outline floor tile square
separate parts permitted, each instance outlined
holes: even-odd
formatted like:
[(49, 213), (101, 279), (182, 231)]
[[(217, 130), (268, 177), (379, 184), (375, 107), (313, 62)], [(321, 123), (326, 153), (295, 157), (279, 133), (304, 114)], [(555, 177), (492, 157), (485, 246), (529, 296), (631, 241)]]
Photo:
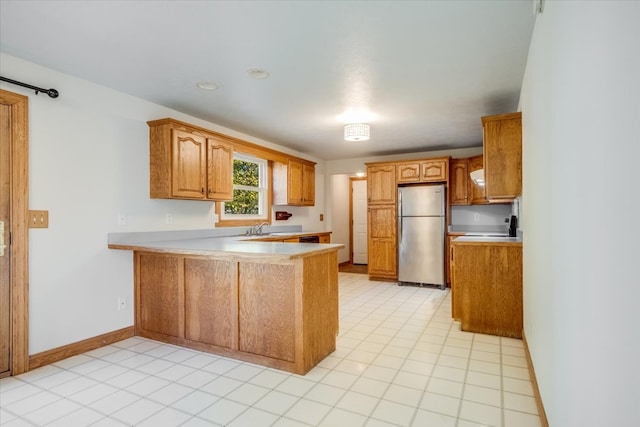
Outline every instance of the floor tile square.
[(371, 416), (371, 417), (388, 422), (406, 426), (409, 425), (416, 411), (416, 408), (385, 400), (381, 400)]
[(66, 399), (60, 399), (53, 403), (30, 412), (23, 417), (38, 426), (45, 425), (81, 408), (81, 405)]
[(413, 427), (456, 427), (456, 418), (441, 414), (423, 410), (424, 409), (419, 409), (416, 414), (413, 423), (410, 425)]
[(425, 410), (442, 414), (455, 417), (457, 416), (460, 404), (460, 399), (452, 397), (429, 392), (425, 392), (419, 407)]
[(459, 418), (467, 420), (477, 422), (492, 426), (501, 426), (501, 409), (496, 407), (463, 400), (461, 405)]
[(508, 392), (504, 391), (503, 394), (504, 404), (504, 408), (517, 411), (524, 412), (531, 414), (538, 415), (537, 405), (536, 401), (534, 397), (518, 394)]
[(293, 405), (293, 407), (286, 413), (286, 417), (299, 421), (313, 425), (317, 425), (324, 416), (331, 410), (330, 406), (304, 399), (301, 399)]
[(284, 393), (277, 391), (272, 391), (264, 396), (264, 397), (253, 405), (255, 407), (279, 415), (283, 415), (297, 402), (299, 398), (290, 394)]
[(110, 417), (118, 420), (130, 425), (136, 425), (146, 418), (147, 418), (163, 409), (165, 406), (147, 399), (141, 399), (111, 414)]
[(106, 415), (110, 415), (131, 404), (136, 401), (140, 400), (140, 397), (126, 391), (116, 391), (116, 392), (94, 402), (87, 406), (97, 411)]
[(240, 386), (225, 396), (225, 398), (250, 406), (259, 400), (270, 391), (269, 389), (251, 384), (247, 384), (245, 383)]
[(189, 414), (195, 415), (219, 400), (220, 398), (204, 392), (196, 390), (171, 404), (171, 407), (180, 410)]
[(305, 399), (332, 406), (344, 395), (345, 389), (340, 388), (329, 385), (323, 384), (316, 384), (304, 397)]
[(541, 427), (542, 425), (539, 416), (530, 414), (513, 411), (505, 409), (504, 413), (505, 425), (507, 427), (515, 426), (520, 427)]
[(197, 416), (221, 425), (228, 425), (228, 423), (246, 410), (248, 406), (224, 399), (220, 399), (212, 405), (198, 414)]
[(329, 413), (322, 421), (319, 425), (321, 427), (336, 427), (341, 426), (356, 427), (362, 427), (367, 420), (365, 416), (341, 409), (337, 408), (333, 408)]
[(147, 427), (170, 426), (182, 426), (184, 422), (190, 419), (191, 415), (185, 413), (171, 408), (164, 408), (150, 417), (135, 425), (138, 427)]
[(358, 413), (365, 416), (369, 416), (375, 408), (380, 399), (352, 391), (347, 391), (342, 398), (335, 406), (342, 409)]
[(501, 394), (500, 390), (467, 384), (464, 389), (463, 399), (466, 400), (493, 406), (500, 407), (501, 405)]

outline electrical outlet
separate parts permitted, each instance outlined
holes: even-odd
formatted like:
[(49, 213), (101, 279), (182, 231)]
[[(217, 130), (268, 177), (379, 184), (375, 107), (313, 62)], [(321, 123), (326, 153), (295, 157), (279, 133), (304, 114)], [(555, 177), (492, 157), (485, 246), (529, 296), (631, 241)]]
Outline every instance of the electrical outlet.
[(118, 297), (117, 302), (117, 311), (121, 311), (126, 309), (126, 298), (124, 297)]
[(215, 224), (219, 222), (219, 215), (217, 213), (213, 213), (212, 216), (212, 222)]
[(320, 214), (320, 221), (323, 221), (324, 219), (324, 215), (322, 214)]
[(173, 222), (173, 217), (171, 213), (167, 213), (166, 216), (166, 224), (172, 224)]
[(122, 212), (118, 213), (118, 225), (126, 225), (126, 213)]
[(473, 221), (475, 222), (479, 222), (480, 218), (479, 213), (474, 213), (473, 217)]

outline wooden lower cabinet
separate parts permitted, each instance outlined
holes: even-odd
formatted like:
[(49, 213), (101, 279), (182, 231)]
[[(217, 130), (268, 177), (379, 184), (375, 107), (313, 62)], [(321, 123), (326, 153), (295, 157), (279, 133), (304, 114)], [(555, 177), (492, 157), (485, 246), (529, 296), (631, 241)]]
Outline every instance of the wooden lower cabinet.
[[(185, 299), (186, 339), (237, 350), (238, 334), (236, 320), (238, 316), (237, 295), (237, 282), (238, 272), (235, 263), (217, 260), (185, 258), (184, 263), (184, 279)], [(216, 280), (210, 280), (214, 276)]]
[(368, 207), (368, 273), (371, 278), (393, 280), (397, 280), (397, 242), (396, 219), (396, 209), (395, 204), (391, 205), (372, 205)]
[(184, 338), (184, 291), (182, 283), (183, 263), (181, 257), (176, 256), (139, 253), (136, 257), (136, 330)]
[(522, 243), (512, 243), (459, 242), (455, 240), (452, 244), (453, 263), (452, 302), (452, 316), (461, 322), (461, 330), (517, 338), (521, 338), (523, 325), (522, 294)]
[(135, 331), (136, 335), (243, 360), (304, 375), (335, 349), (335, 342), (338, 331), (338, 273), (337, 248), (289, 259), (262, 257), (258, 259), (228, 256), (204, 256), (135, 252)]
[(293, 362), (295, 357), (295, 319), (292, 315), (295, 311), (295, 265), (240, 263), (239, 269), (239, 284), (238, 294), (239, 316), (239, 347), (240, 351)]

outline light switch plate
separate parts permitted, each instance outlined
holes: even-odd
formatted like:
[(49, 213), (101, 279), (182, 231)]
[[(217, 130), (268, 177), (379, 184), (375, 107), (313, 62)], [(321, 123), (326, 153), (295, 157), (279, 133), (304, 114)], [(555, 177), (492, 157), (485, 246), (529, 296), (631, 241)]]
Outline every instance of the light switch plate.
[(48, 228), (49, 223), (48, 218), (48, 211), (44, 210), (29, 210), (29, 228)]

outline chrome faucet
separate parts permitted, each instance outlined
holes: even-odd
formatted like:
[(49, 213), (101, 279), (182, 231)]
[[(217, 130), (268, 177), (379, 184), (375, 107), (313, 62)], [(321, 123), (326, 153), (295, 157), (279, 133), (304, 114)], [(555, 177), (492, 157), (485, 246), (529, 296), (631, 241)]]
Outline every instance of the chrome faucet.
[(253, 235), (262, 235), (263, 231), (262, 230), (265, 225), (267, 225), (268, 227), (269, 223), (267, 222), (262, 222), (264, 223), (254, 225), (248, 230), (248, 234)]

